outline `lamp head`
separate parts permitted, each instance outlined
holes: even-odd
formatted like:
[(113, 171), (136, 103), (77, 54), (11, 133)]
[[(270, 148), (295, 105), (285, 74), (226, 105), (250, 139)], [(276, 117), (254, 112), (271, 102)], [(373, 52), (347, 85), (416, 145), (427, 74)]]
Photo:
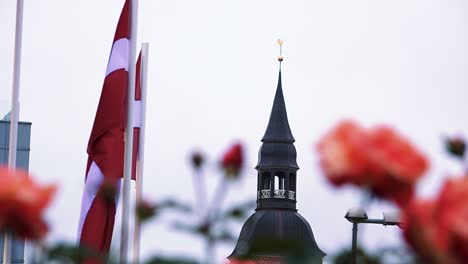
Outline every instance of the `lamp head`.
[(364, 209), (356, 207), (357, 208), (352, 208), (348, 210), (345, 216), (346, 219), (352, 223), (358, 223), (363, 222), (368, 219), (368, 217)]
[(384, 225), (396, 225), (400, 227), (401, 227), (402, 223), (401, 221), (400, 214), (397, 212), (383, 212), (383, 217)]

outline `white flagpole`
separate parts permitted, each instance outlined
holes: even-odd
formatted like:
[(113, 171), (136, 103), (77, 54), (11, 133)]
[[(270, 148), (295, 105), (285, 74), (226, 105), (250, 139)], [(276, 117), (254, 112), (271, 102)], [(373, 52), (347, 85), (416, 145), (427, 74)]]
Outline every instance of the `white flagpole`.
[[(23, 0), (17, 0), (16, 19), (15, 40), (14, 63), (12, 93), (12, 104), (11, 109), (10, 130), (9, 153), (8, 168), (13, 171), (16, 166), (17, 137), (19, 114), (19, 89), (20, 79), (21, 57), (22, 37), (23, 15)], [(11, 264), (11, 252), (12, 236), (7, 232), (4, 237), (3, 262), (5, 264)]]
[[(138, 149), (139, 157), (137, 167), (136, 190), (136, 205), (138, 206), (142, 199), (142, 192), (144, 169), (143, 171), (144, 166), (145, 140), (146, 118), (147, 86), (147, 75), (148, 63), (149, 47), (149, 43), (142, 43), (141, 52), (141, 69), (140, 73), (141, 83), (141, 115), (140, 138)], [(138, 264), (140, 255), (140, 247), (141, 225), (140, 220), (137, 214), (135, 214), (133, 253), (133, 263)]]
[(129, 0), (130, 8), (130, 33), (128, 62), (127, 95), (127, 121), (125, 133), (125, 146), (124, 169), (124, 175), (122, 193), (122, 211), (121, 232), (120, 255), (120, 263), (124, 264), (128, 263), (128, 254), (129, 231), (130, 187), (132, 171), (133, 134), (133, 105), (135, 90), (135, 79), (136, 71), (135, 66), (137, 30), (138, 12), (138, 0)]

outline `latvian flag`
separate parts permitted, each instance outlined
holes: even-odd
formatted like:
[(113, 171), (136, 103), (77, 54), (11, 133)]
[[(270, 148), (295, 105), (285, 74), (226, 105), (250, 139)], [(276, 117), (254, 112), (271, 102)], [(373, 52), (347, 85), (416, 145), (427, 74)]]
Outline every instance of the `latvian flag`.
[[(88, 159), (78, 234), (80, 246), (95, 250), (102, 254), (108, 254), (111, 243), (117, 202), (121, 179), (123, 175), (124, 157), (124, 135), (126, 124), (126, 106), (128, 53), (130, 33), (130, 10), (129, 1), (126, 0), (117, 27), (99, 103), (87, 148)], [(134, 108), (135, 114), (133, 156), (133, 166), (132, 179), (135, 179), (135, 165), (138, 151), (140, 112), (139, 101), (141, 96), (139, 71), (140, 65), (140, 57), (137, 64), (136, 86)], [(93, 263), (92, 260), (86, 263)]]

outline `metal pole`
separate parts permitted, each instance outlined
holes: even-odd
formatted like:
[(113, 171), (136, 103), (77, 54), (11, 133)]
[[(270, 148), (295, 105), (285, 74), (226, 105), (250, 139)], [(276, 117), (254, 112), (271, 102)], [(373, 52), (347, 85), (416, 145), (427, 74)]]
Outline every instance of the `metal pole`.
[[(14, 63), (12, 92), (12, 101), (10, 125), (9, 157), (8, 166), (10, 170), (14, 170), (16, 166), (17, 138), (19, 114), (19, 89), (20, 79), (21, 57), (22, 38), (23, 16), (23, 0), (17, 0), (16, 18), (15, 39)], [(3, 264), (11, 264), (11, 250), (12, 238), (10, 233), (6, 232), (4, 238)]]
[(358, 223), (353, 223), (352, 238), (352, 264), (356, 264), (357, 260), (357, 239)]
[[(138, 206), (142, 199), (142, 195), (144, 159), (144, 155), (146, 119), (146, 109), (147, 87), (147, 75), (148, 63), (149, 47), (149, 43), (142, 43), (141, 52), (141, 65), (140, 71), (141, 85), (141, 116), (140, 139), (138, 148), (139, 158), (137, 167), (136, 188), (136, 205)], [(139, 264), (140, 248), (141, 226), (140, 220), (137, 214), (135, 214), (134, 238), (133, 259), (134, 264)]]
[(3, 245), (4, 243), (3, 254), (3, 263), (8, 264), (12, 263), (11, 262), (11, 244), (12, 242), (11, 235), (9, 232), (5, 232), (4, 234), (4, 238)]
[(130, 33), (128, 63), (127, 94), (127, 121), (125, 133), (125, 146), (124, 169), (124, 175), (122, 193), (122, 211), (121, 232), (120, 255), (120, 263), (124, 264), (128, 263), (127, 258), (128, 254), (129, 221), (130, 213), (130, 187), (132, 171), (133, 134), (133, 96), (135, 93), (135, 66), (137, 30), (138, 0), (128, 0), (130, 3)]

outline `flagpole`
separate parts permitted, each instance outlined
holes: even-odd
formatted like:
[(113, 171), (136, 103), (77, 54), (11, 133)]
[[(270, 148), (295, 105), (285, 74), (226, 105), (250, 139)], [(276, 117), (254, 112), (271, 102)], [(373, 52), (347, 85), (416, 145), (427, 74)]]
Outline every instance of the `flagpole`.
[(124, 175), (122, 193), (122, 211), (121, 232), (120, 255), (120, 263), (124, 264), (128, 263), (127, 259), (128, 255), (129, 227), (130, 205), (130, 186), (132, 171), (133, 134), (133, 105), (135, 90), (135, 81), (136, 69), (135, 67), (137, 30), (138, 12), (138, 0), (130, 0), (130, 32), (128, 64), (127, 93), (127, 121), (125, 133), (125, 145), (124, 168)]
[[(136, 207), (141, 202), (142, 198), (142, 192), (144, 169), (143, 171), (144, 166), (145, 140), (146, 118), (147, 78), (148, 61), (149, 51), (149, 43), (142, 43), (141, 52), (141, 70), (140, 74), (141, 82), (141, 124), (139, 132), (140, 132), (140, 139), (138, 149), (138, 154), (139, 156), (137, 168), (136, 187)], [(133, 264), (139, 264), (140, 250), (141, 224), (139, 217), (135, 214), (134, 234), (133, 253)]]
[[(23, 0), (17, 0), (16, 17), (15, 39), (14, 62), (12, 93), (11, 120), (10, 118), (10, 132), (9, 151), (8, 166), (10, 170), (14, 170), (16, 166), (17, 137), (19, 114), (19, 89), (20, 79), (21, 57), (22, 38), (23, 16)], [(11, 264), (11, 253), (12, 235), (6, 232), (4, 238), (3, 261), (4, 264)]]

